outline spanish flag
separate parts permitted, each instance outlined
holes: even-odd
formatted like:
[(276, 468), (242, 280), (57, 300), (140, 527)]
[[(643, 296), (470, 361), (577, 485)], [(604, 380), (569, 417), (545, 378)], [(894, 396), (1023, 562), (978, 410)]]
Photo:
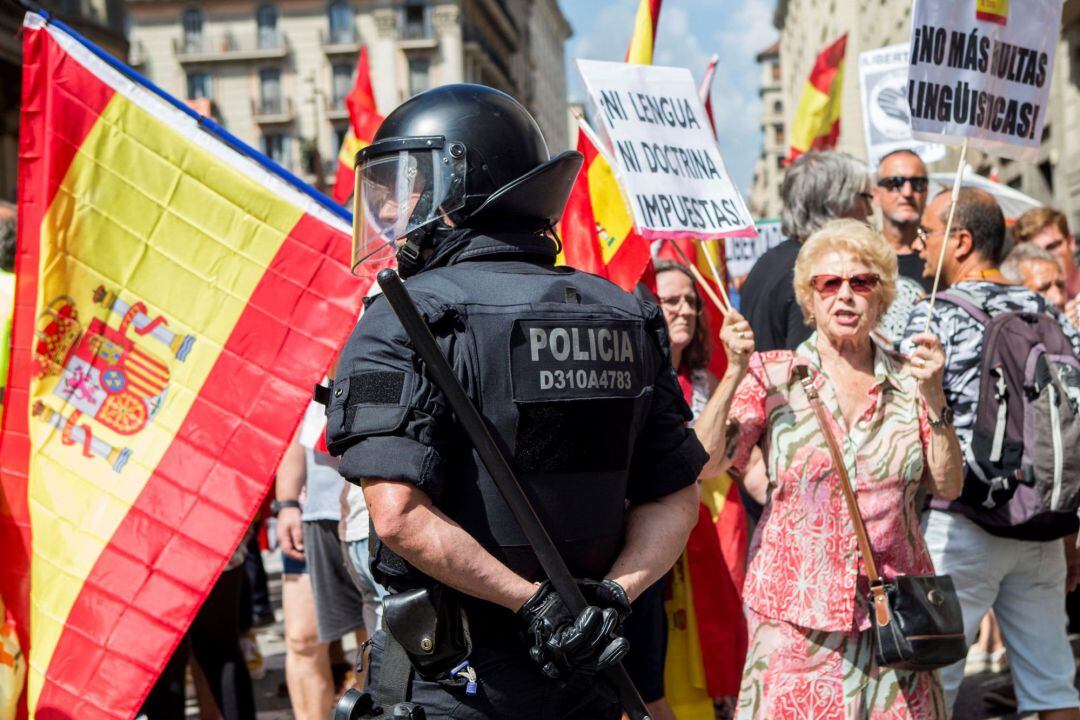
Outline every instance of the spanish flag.
[(338, 157), (339, 163), (332, 195), (338, 202), (343, 203), (352, 195), (354, 188), (354, 165), (356, 153), (370, 144), (384, 118), (377, 111), (370, 75), (370, 68), (366, 47), (361, 47), (357, 65), (354, 87), (345, 99), (349, 114), (350, 126), (342, 143)]
[(628, 47), (625, 62), (633, 64), (652, 64), (656, 33), (662, 0), (640, 0), (636, 14), (632, 37)]
[(600, 149), (600, 142), (584, 120), (580, 120), (577, 149), (584, 157), (584, 164), (575, 181), (561, 221), (563, 248), (558, 262), (608, 279), (628, 291), (633, 289), (650, 263), (650, 246), (634, 229), (633, 220), (617, 183), (609, 161)]
[(11, 611), (29, 667), (21, 704), (21, 717), (131, 720), (243, 535), (321, 377), (352, 327), (367, 285), (349, 273), (350, 219), (345, 211), (43, 13), (30, 13), (24, 23), (16, 294), (11, 365), (0, 443), (0, 595)]
[(840, 122), (846, 41), (846, 32), (841, 38), (829, 46), (818, 55), (805, 87), (794, 117), (791, 133), (791, 144), (788, 162), (792, 161), (803, 153), (813, 150), (827, 150), (835, 147), (840, 130)]

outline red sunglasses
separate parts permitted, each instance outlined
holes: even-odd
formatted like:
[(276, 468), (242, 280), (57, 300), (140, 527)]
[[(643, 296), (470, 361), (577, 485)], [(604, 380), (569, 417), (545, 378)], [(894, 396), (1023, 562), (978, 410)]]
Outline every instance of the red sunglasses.
[(874, 291), (881, 278), (875, 273), (863, 273), (851, 276), (827, 275), (815, 275), (810, 278), (810, 283), (819, 294), (824, 297), (828, 297), (838, 293), (844, 282), (848, 283), (853, 292), (862, 295), (868, 295)]

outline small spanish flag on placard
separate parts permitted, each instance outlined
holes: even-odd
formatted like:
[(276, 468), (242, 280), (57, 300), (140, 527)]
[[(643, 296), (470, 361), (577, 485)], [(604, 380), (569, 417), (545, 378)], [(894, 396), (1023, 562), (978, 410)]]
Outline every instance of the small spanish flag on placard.
[(795, 114), (792, 127), (789, 162), (806, 152), (813, 150), (826, 150), (834, 148), (839, 135), (846, 42), (846, 34), (819, 54), (812, 69)]
[(1007, 20), (1009, 7), (1009, 0), (977, 0), (976, 7), (976, 18), (983, 21), (992, 22), (1004, 26), (1007, 24)]
[(19, 212), (13, 345), (0, 451), (0, 592), (13, 618), (29, 667), (19, 716), (45, 719), (131, 720), (251, 522), (320, 377), (351, 330), (370, 281), (349, 274), (350, 220), (348, 213), (45, 14), (29, 13), (23, 27), (23, 74), (19, 161)]

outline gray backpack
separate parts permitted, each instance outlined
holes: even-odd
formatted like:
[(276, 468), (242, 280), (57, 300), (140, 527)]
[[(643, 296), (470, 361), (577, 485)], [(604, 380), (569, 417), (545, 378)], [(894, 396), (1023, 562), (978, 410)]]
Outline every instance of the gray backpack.
[(940, 294), (937, 299), (961, 307), (985, 328), (979, 375), (979, 393), (971, 443), (965, 451), (965, 483), (956, 507), (992, 534), (1031, 540), (1053, 540), (1075, 531), (1080, 503), (1080, 362), (1057, 320), (1047, 314), (1012, 311), (990, 315), (970, 297), (956, 289)]

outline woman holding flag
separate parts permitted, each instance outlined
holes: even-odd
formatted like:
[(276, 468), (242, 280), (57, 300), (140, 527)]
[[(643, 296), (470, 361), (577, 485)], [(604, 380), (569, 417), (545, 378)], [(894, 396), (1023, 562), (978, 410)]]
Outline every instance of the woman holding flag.
[(741, 314), (728, 312), (721, 333), (730, 364), (697, 429), (706, 447), (727, 445), (734, 468), (745, 466), (753, 447), (763, 441), (771, 485), (771, 501), (748, 572), (744, 594), (750, 639), (736, 717), (775, 720), (809, 717), (885, 720), (932, 720), (949, 716), (937, 674), (881, 667), (876, 664), (866, 598), (869, 587), (853, 526), (823, 432), (799, 377), (805, 372), (826, 410), (821, 416), (842, 447), (875, 559), (884, 576), (934, 573), (913, 502), (921, 485), (938, 497), (956, 498), (962, 483), (962, 458), (954, 430), (938, 412), (944, 405), (942, 382), (944, 355), (937, 337), (924, 333), (915, 337), (916, 348), (907, 362), (874, 342), (870, 333), (894, 298), (897, 258), (878, 233), (856, 220), (835, 220), (813, 234), (800, 249), (794, 268), (795, 297), (814, 333), (796, 349), (754, 353), (754, 334)]
[[(747, 536), (745, 515), (731, 478), (716, 472), (702, 474), (702, 500), (699, 520), (691, 534), (687, 547), (669, 576), (645, 593), (636, 603), (626, 629), (632, 648), (627, 665), (655, 720), (712, 720), (715, 716), (713, 698), (736, 696), (747, 640), (740, 593), (744, 575)], [(695, 420), (701, 414), (719, 381), (708, 369), (713, 349), (701, 291), (692, 271), (686, 265), (662, 259), (655, 266), (657, 298), (667, 324), (673, 369)]]

